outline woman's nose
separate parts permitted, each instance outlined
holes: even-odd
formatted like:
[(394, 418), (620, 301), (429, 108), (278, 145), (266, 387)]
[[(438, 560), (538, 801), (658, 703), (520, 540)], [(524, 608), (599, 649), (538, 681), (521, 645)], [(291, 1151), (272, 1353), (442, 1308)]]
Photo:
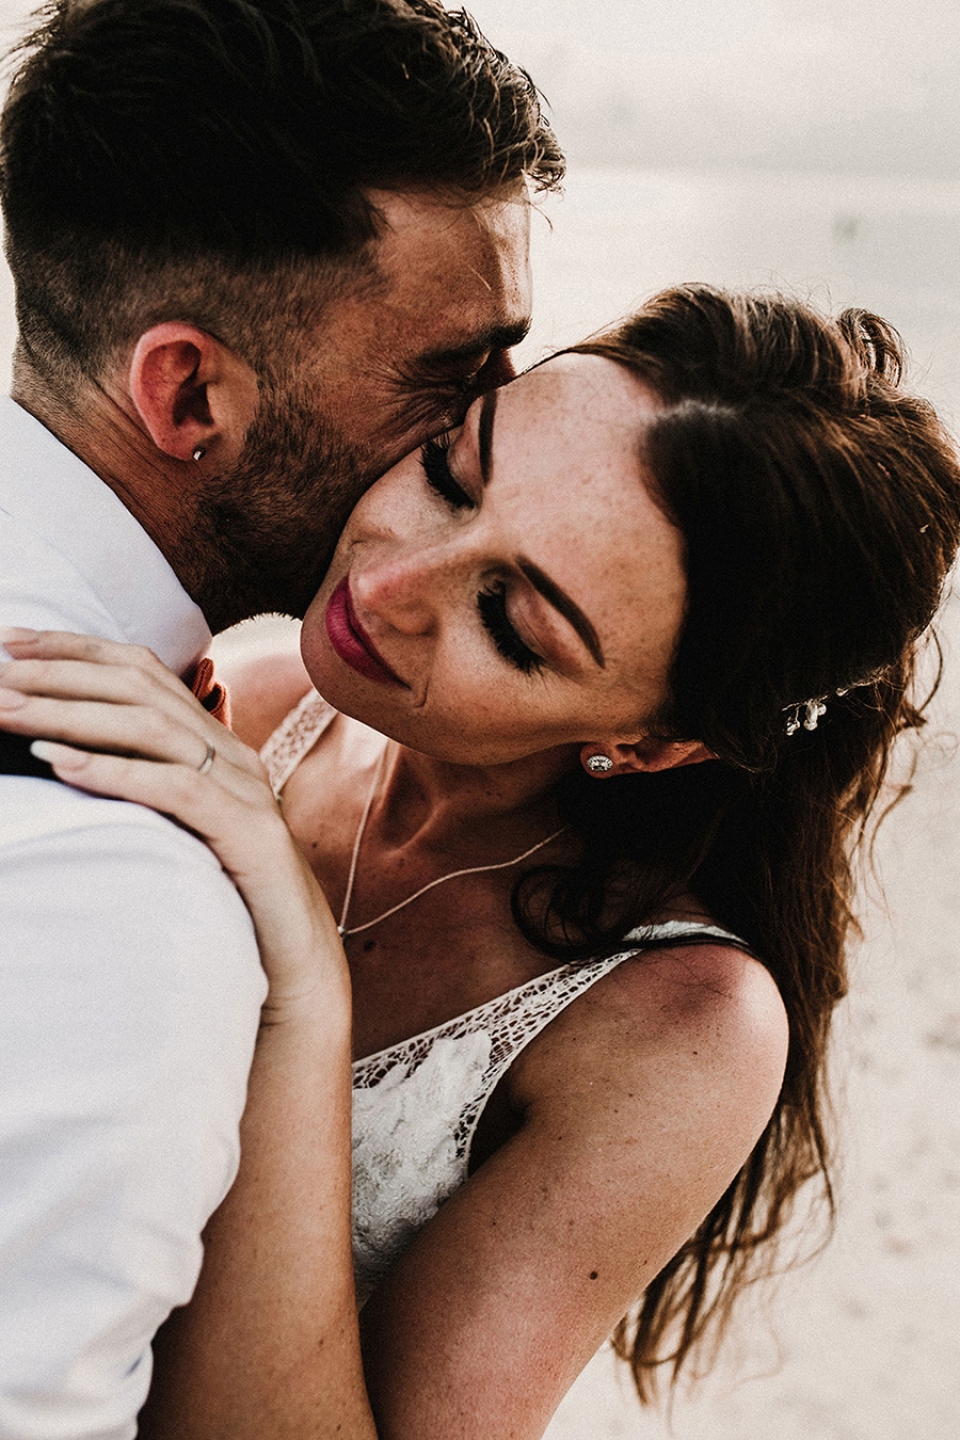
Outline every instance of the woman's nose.
[(438, 613), (438, 580), (444, 569), (441, 558), (428, 547), (374, 560), (352, 577), (351, 587), (354, 604), (365, 614), (402, 633), (412, 635), (429, 633), (435, 626)]

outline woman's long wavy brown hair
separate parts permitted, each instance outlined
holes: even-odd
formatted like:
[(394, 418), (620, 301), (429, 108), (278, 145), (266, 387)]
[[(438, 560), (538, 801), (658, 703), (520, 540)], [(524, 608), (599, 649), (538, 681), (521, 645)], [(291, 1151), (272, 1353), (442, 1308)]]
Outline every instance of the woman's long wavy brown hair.
[[(562, 817), (583, 838), (583, 863), (575, 869), (543, 866), (521, 878), (514, 895), (514, 914), (525, 936), (552, 955), (569, 961), (617, 947), (627, 931), (656, 917), (679, 896), (693, 894), (719, 923), (745, 939), (776, 978), (789, 1018), (790, 1042), (785, 1079), (774, 1114), (740, 1173), (694, 1235), (648, 1287), (638, 1309), (616, 1329), (616, 1350), (631, 1363), (641, 1400), (652, 1397), (657, 1366), (666, 1366), (672, 1382), (703, 1339), (718, 1338), (744, 1285), (767, 1270), (799, 1189), (818, 1177), (831, 1214), (825, 1063), (831, 1014), (846, 990), (845, 943), (852, 925), (853, 859), (881, 795), (895, 739), (923, 725), (922, 707), (912, 699), (917, 660), (960, 540), (960, 471), (954, 446), (928, 403), (901, 390), (902, 352), (897, 333), (872, 313), (847, 311), (834, 321), (787, 297), (683, 287), (661, 293), (619, 328), (574, 349), (628, 366), (659, 395), (661, 413), (638, 445), (638, 459), (665, 511), (686, 537), (687, 610), (672, 667), (669, 700), (655, 720), (657, 734), (704, 741), (718, 761), (596, 784), (579, 771), (564, 782)], [(792, 706), (825, 696), (826, 710), (815, 729), (785, 732)]]

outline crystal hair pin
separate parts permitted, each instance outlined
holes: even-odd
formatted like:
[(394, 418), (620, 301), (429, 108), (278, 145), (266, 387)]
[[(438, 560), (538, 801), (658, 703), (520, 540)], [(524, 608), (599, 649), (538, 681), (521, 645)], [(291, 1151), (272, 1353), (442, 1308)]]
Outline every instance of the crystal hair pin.
[[(809, 731), (816, 730), (820, 719), (826, 712), (829, 695), (821, 695), (783, 707), (782, 712), (786, 717), (784, 730), (789, 737), (795, 734), (801, 727)], [(847, 686), (838, 688), (832, 692), (835, 697), (843, 697), (853, 689), (873, 685), (882, 680), (887, 672), (882, 666), (860, 679), (851, 681)]]
[(801, 727), (811, 732), (817, 729), (819, 720), (826, 712), (826, 696), (819, 696), (784, 707), (782, 713), (786, 716), (785, 731), (788, 736), (795, 734)]

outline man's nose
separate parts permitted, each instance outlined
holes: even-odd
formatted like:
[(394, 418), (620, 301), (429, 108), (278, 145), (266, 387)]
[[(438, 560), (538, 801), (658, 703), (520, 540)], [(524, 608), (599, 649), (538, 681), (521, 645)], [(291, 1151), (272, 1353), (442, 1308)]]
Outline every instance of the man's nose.
[(512, 350), (503, 348), (492, 352), (480, 372), (478, 388), (484, 391), (497, 388), (508, 383), (517, 377), (517, 371)]

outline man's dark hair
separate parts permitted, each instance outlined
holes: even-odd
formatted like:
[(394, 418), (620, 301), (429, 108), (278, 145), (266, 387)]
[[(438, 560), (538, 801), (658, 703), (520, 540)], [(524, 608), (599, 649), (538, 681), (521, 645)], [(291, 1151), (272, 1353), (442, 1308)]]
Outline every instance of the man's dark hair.
[(287, 314), (297, 284), (276, 285), (278, 277), (332, 272), (363, 255), (377, 234), (377, 214), (365, 191), (425, 189), (469, 200), (497, 193), (526, 176), (535, 189), (551, 188), (562, 178), (563, 161), (530, 78), (491, 46), (464, 12), (448, 12), (434, 0), (59, 0), (38, 14), (38, 26), (16, 51), (21, 58), (0, 123), (0, 182), (8, 258), (16, 282), (21, 344), (34, 364), (65, 379), (64, 370), (96, 375), (117, 345), (164, 317), (170, 295), (177, 294), (178, 318), (192, 319), (241, 349), (257, 348), (256, 326), (285, 296)]

